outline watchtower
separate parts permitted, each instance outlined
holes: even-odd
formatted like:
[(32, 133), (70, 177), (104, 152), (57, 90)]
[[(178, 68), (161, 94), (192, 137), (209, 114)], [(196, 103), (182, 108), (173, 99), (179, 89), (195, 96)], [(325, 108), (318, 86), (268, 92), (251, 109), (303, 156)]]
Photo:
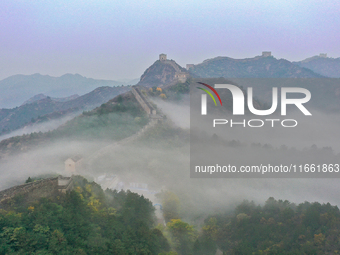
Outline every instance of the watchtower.
[(65, 172), (71, 174), (77, 173), (81, 168), (82, 167), (83, 159), (80, 155), (77, 155), (71, 158), (69, 158), (64, 162), (65, 164)]
[(263, 51), (262, 54), (263, 57), (270, 57), (271, 55), (271, 51)]
[(164, 61), (167, 60), (167, 55), (162, 53), (162, 54), (159, 55), (159, 59), (160, 61)]

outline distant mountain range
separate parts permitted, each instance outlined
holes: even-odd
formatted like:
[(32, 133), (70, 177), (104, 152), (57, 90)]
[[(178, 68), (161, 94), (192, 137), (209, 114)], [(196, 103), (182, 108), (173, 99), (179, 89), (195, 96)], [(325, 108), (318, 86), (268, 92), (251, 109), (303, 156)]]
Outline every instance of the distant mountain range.
[[(274, 85), (278, 87), (285, 86), (307, 86), (313, 95), (312, 104), (317, 107), (328, 110), (334, 110), (339, 109), (340, 86), (339, 79), (326, 78), (325, 76), (338, 77), (340, 68), (339, 59), (320, 57), (316, 56), (302, 61), (293, 63), (284, 59), (277, 59), (271, 56), (257, 56), (253, 58), (241, 59), (235, 59), (227, 57), (218, 57), (206, 60), (199, 64), (190, 66), (189, 70), (184, 69), (173, 60), (157, 60), (143, 73), (138, 84), (147, 87), (160, 86), (167, 87), (182, 82), (181, 78), (187, 79), (192, 78), (214, 78), (223, 77), (231, 80), (244, 87), (254, 87), (254, 92), (261, 101), (267, 103), (271, 96), (271, 89)], [(16, 75), (0, 81), (1, 92), (0, 97), (0, 107), (4, 105), (11, 105), (13, 109), (0, 109), (0, 132), (6, 132), (19, 128), (32, 122), (37, 122), (59, 117), (69, 113), (91, 108), (106, 102), (115, 96), (128, 91), (128, 87), (112, 87), (127, 81), (96, 80), (78, 75), (67, 74), (60, 77), (53, 77), (45, 75), (36, 74), (32, 75)], [(309, 78), (308, 82), (296, 78)], [(271, 80), (279, 77), (281, 81)]]
[(315, 57), (308, 58), (302, 61), (296, 62), (292, 62), (295, 64), (301, 67), (307, 68), (317, 73), (327, 77), (336, 78), (340, 78), (340, 58), (333, 58), (318, 56), (313, 56)]
[(1, 91), (0, 96), (0, 108), (13, 108), (18, 106), (30, 98), (39, 94), (43, 94), (53, 98), (64, 98), (74, 94), (83, 95), (99, 87), (111, 86), (120, 86), (127, 83), (110, 80), (98, 80), (84, 77), (78, 74), (66, 74), (60, 77), (52, 77), (48, 75), (35, 74), (31, 75), (14, 75), (0, 81), (0, 87)]
[[(21, 135), (13, 137), (6, 137), (0, 141), (0, 160), (8, 152), (23, 151), (31, 149), (40, 144), (56, 139), (56, 140), (66, 138), (85, 140), (100, 139), (105, 142), (115, 140), (120, 140), (132, 135), (140, 130), (148, 121), (144, 111), (131, 91), (126, 90), (125, 92), (121, 91), (117, 91), (117, 96), (112, 96), (109, 100), (103, 99), (104, 103), (97, 107), (91, 110), (85, 111), (77, 116), (56, 128), (53, 131), (40, 133), (36, 132), (29, 135)], [(87, 103), (95, 95), (100, 95), (104, 96), (110, 93), (110, 89), (130, 89), (130, 87), (111, 88), (105, 87), (99, 88), (92, 92), (82, 97), (63, 103), (57, 102), (56, 105), (63, 104), (68, 104), (69, 107), (75, 106), (75, 100), (80, 100)], [(34, 110), (40, 103), (42, 108), (46, 105), (48, 106), (47, 100), (52, 104), (50, 99), (44, 99), (33, 103), (25, 105), (21, 107), (30, 107), (29, 110), (39, 111), (39, 109)], [(0, 119), (1, 114), (9, 110), (0, 110)], [(43, 116), (50, 116), (58, 113), (56, 112)], [(17, 115), (19, 121), (21, 117)], [(37, 118), (38, 121), (43, 118)], [(69, 102), (74, 101), (73, 104)]]
[(191, 66), (189, 71), (192, 75), (204, 78), (222, 77), (227, 78), (321, 78), (323, 76), (303, 67), (298, 66), (287, 60), (283, 59), (277, 59), (271, 56), (268, 57), (258, 56), (257, 57), (244, 59), (235, 59), (227, 57), (217, 57), (203, 61), (203, 63)]
[[(43, 94), (39, 94), (32, 97), (23, 103), (22, 105), (28, 104), (44, 99), (49, 98), (49, 97)], [(69, 101), (73, 99), (75, 99), (79, 97), (80, 96), (76, 94), (68, 97), (60, 98), (50, 98), (54, 101), (59, 102), (64, 102)]]
[(70, 113), (83, 110), (90, 110), (108, 101), (118, 95), (130, 90), (130, 87), (125, 86), (123, 87), (110, 87), (106, 86), (97, 88), (91, 92), (67, 101), (53, 100), (52, 98), (48, 97), (38, 100), (34, 100), (42, 96), (36, 96), (32, 98), (33, 102), (24, 104), (19, 107), (11, 109), (0, 109), (0, 133), (8, 133), (8, 132), (33, 123), (44, 121), (55, 118), (58, 118)]

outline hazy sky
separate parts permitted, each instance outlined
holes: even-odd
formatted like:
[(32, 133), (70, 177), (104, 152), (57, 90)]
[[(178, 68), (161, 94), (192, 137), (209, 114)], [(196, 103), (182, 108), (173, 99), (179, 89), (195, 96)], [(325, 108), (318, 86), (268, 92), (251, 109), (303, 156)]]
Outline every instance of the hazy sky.
[(16, 74), (29, 74), (38, 73), (59, 76), (66, 73), (78, 73), (87, 77), (107, 79), (137, 78), (157, 59), (159, 53), (166, 53), (170, 59), (174, 59), (183, 66), (188, 63), (200, 64), (204, 59), (220, 56), (227, 56), (235, 58), (253, 57), (266, 50), (271, 51), (276, 58), (285, 58), (289, 60), (299, 60), (325, 52), (332, 57), (340, 57), (340, 0), (293, 0), (277, 1), (273, 0), (221, 1), (204, 1), (192, 0), (180, 1), (140, 0), (132, 1), (116, 0), (106, 1), (36, 0), (32, 1), (0, 0), (0, 79)]

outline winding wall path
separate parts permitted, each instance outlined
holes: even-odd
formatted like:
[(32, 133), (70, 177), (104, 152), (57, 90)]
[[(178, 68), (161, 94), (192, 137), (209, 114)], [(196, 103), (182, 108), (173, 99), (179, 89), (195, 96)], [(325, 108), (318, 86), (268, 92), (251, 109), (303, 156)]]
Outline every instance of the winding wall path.
[(162, 120), (162, 116), (156, 113), (156, 111), (149, 100), (148, 100), (147, 96), (143, 95), (139, 88), (134, 86), (133, 88), (132, 86), (132, 91), (136, 99), (148, 115), (149, 117), (149, 123), (136, 133), (131, 136), (121, 140), (102, 148), (96, 152), (91, 155), (86, 161), (85, 165), (90, 169), (92, 168), (93, 163), (96, 159), (109, 153), (113, 152), (121, 146), (125, 145), (137, 139), (141, 136), (148, 130), (154, 126), (158, 123), (158, 121)]

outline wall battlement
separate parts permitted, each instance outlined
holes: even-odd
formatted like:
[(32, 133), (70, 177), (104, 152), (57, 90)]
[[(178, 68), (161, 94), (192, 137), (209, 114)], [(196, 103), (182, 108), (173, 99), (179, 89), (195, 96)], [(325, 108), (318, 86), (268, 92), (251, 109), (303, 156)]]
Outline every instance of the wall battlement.
[(147, 101), (144, 95), (143, 95), (138, 87), (132, 87), (132, 92), (134, 95), (136, 99), (142, 107), (145, 110), (148, 115), (156, 115), (156, 111), (152, 105)]
[(187, 79), (188, 77), (188, 73), (182, 71), (176, 63), (176, 62), (172, 60), (168, 60), (166, 57), (166, 54), (160, 54), (160, 58), (159, 60), (165, 64), (168, 64), (172, 66), (175, 70), (176, 71), (175, 78), (177, 80), (180, 82), (184, 83)]
[(61, 192), (65, 193), (73, 188), (73, 182), (72, 177), (64, 177), (60, 176), (58, 177), (54, 177), (36, 181), (19, 185), (0, 191), (0, 205), (4, 203), (17, 195), (24, 195), (27, 202), (33, 201), (40, 198), (45, 197), (51, 196), (57, 192)]
[(95, 153), (93, 154), (87, 159), (86, 165), (90, 170), (94, 161), (98, 158), (106, 154), (109, 154), (120, 148), (120, 146), (123, 146), (134, 141), (144, 134), (145, 132), (154, 126), (161, 120), (164, 118), (161, 115), (156, 113), (156, 111), (152, 106), (146, 97), (141, 92), (139, 88), (135, 86), (132, 87), (132, 92), (137, 100), (144, 110), (148, 113), (149, 117), (149, 123), (143, 127), (143, 128), (133, 135), (129, 137), (123, 139), (112, 144), (102, 148)]

